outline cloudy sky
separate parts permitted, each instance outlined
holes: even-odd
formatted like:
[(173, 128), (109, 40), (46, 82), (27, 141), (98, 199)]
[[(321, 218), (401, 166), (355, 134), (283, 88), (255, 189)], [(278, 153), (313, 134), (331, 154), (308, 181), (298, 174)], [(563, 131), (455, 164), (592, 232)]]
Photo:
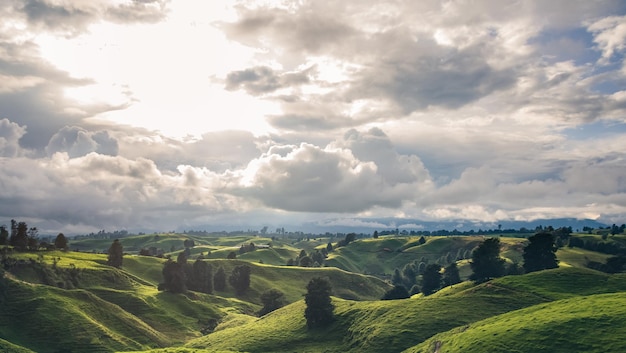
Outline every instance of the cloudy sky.
[(0, 223), (14, 218), (39, 227), (41, 232), (81, 233), (102, 229), (157, 230), (192, 229), (230, 225), (259, 230), (263, 225), (296, 230), (300, 224), (367, 224), (369, 218), (383, 217), (490, 222), (565, 217), (589, 218), (608, 223), (626, 223), (626, 2), (614, 1), (362, 1), (4, 0), (0, 8)]

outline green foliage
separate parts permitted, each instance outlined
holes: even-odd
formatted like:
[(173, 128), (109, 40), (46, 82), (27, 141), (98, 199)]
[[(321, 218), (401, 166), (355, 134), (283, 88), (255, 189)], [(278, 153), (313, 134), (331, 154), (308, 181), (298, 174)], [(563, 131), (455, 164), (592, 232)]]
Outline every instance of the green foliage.
[(228, 279), (230, 285), (234, 288), (237, 295), (243, 295), (250, 286), (250, 279), (251, 267), (247, 265), (237, 265), (232, 271)]
[(8, 245), (9, 239), (9, 233), (6, 227), (7, 226), (2, 225), (1, 227), (0, 225), (0, 246), (4, 245)]
[(427, 296), (435, 292), (441, 288), (441, 282), (442, 276), (440, 272), (442, 266), (435, 264), (431, 264), (426, 266), (425, 270), (422, 276), (422, 285), (421, 289), (423, 294)]
[(490, 238), (485, 240), (484, 240), (472, 254), (470, 265), (473, 272), (470, 279), (478, 283), (486, 281), (490, 279), (500, 277), (505, 274), (505, 260), (500, 257), (500, 240), (497, 238)]
[(24, 222), (16, 222), (15, 220), (11, 220), (11, 232), (9, 240), (10, 245), (14, 246), (17, 250), (26, 250), (28, 245), (28, 225)]
[(187, 282), (187, 287), (191, 290), (211, 294), (213, 291), (213, 281), (212, 266), (205, 261), (197, 259), (192, 266), (191, 276), (188, 277)]
[(450, 286), (461, 282), (460, 274), (457, 266), (456, 262), (453, 262), (445, 268), (443, 274), (442, 279), (444, 286)]
[(120, 239), (115, 239), (111, 245), (108, 250), (108, 255), (107, 264), (114, 267), (119, 268), (123, 265), (123, 247), (119, 240)]
[(333, 309), (334, 309), (330, 296), (332, 291), (330, 282), (326, 278), (318, 277), (311, 279), (307, 286), (307, 291), (305, 298), (306, 308), (304, 314), (309, 329), (325, 327), (334, 321)]
[(266, 291), (261, 295), (260, 299), (263, 304), (263, 308), (259, 311), (258, 315), (262, 316), (280, 308), (285, 305), (285, 300), (284, 293), (277, 289), (273, 288)]
[(170, 259), (164, 263), (162, 272), (163, 276), (164, 282), (161, 288), (170, 292), (175, 293), (182, 293), (186, 292), (187, 288), (186, 284), (187, 280), (186, 274), (184, 268), (184, 264), (177, 261), (175, 262)]
[(226, 288), (226, 273), (223, 266), (219, 266), (215, 274), (214, 279), (214, 289), (218, 291), (224, 291)]
[(545, 269), (558, 268), (558, 262), (556, 256), (557, 247), (554, 242), (554, 236), (549, 233), (538, 233), (528, 238), (529, 244), (525, 247), (523, 252), (524, 264), (523, 266), (526, 273), (538, 271)]
[(405, 287), (401, 285), (397, 285), (385, 293), (381, 299), (382, 300), (388, 300), (405, 299), (410, 297), (409, 293)]
[(68, 241), (64, 234), (63, 233), (59, 233), (56, 237), (54, 241), (54, 246), (56, 249), (63, 250), (67, 250), (68, 248)]

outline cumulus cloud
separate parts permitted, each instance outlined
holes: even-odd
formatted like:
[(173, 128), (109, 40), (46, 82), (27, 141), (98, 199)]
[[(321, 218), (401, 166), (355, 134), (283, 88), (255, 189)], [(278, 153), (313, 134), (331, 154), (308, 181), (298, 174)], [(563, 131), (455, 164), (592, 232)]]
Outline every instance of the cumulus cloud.
[(19, 141), (26, 132), (26, 128), (8, 120), (5, 118), (0, 120), (0, 156), (5, 157), (15, 157), (21, 154), (21, 148), (19, 144)]
[(229, 200), (234, 197), (208, 189), (210, 172), (202, 173), (203, 183), (190, 182), (190, 171), (183, 168), (178, 172), (162, 173), (153, 161), (144, 158), (130, 159), (119, 156), (109, 156), (93, 153), (71, 159), (67, 153), (58, 152), (49, 158), (35, 159), (23, 158), (1, 159), (0, 178), (0, 190), (4, 201), (0, 205), (0, 214), (6, 217), (14, 217), (26, 215), (30, 218), (67, 225), (82, 225), (101, 229), (125, 227), (139, 229), (155, 229), (172, 226), (171, 217), (179, 218), (180, 222), (204, 216), (209, 212), (216, 214), (227, 211), (234, 212), (233, 205), (241, 208), (241, 204)]
[(119, 149), (117, 140), (111, 137), (107, 131), (99, 131), (95, 132), (86, 130), (82, 128), (74, 126), (66, 126), (53, 135), (45, 149), (48, 155), (52, 155), (58, 152), (67, 152), (70, 158), (74, 158), (86, 155), (92, 152), (108, 155), (117, 155)]
[(241, 175), (242, 188), (234, 190), (237, 194), (256, 198), (267, 206), (284, 210), (316, 212), (360, 212), (377, 206), (386, 207), (399, 207), (404, 201), (412, 200), (421, 192), (429, 190), (433, 185), (428, 173), (417, 156), (403, 156), (396, 153), (390, 141), (380, 129), (374, 129), (362, 135), (356, 130), (349, 131), (343, 140), (330, 144), (324, 148), (304, 143), (297, 147), (290, 146), (287, 153), (284, 149), (273, 149), (251, 162)]

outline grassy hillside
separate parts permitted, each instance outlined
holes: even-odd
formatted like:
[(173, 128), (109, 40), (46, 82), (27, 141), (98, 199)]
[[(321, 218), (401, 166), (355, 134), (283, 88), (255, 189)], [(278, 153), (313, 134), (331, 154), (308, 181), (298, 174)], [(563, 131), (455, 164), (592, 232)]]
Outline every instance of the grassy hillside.
[[(425, 237), (426, 243), (419, 244), (420, 237), (412, 236), (386, 236), (375, 239), (363, 239), (353, 242), (346, 246), (338, 248), (331, 252), (326, 262), (326, 266), (333, 266), (353, 272), (381, 275), (391, 275), (396, 268), (401, 268), (408, 263), (413, 262), (438, 263), (444, 266), (453, 261), (470, 258), (472, 250), (485, 239), (481, 236), (457, 236), (443, 237), (439, 236)], [(501, 238), (502, 250), (500, 254), (510, 262), (521, 262), (521, 256), (525, 239), (521, 238)], [(468, 274), (465, 270), (462, 274)]]
[(546, 301), (541, 298), (521, 292), (515, 292), (493, 286), (481, 285), (472, 287), (473, 291), (466, 291), (451, 296), (387, 301), (357, 302), (334, 299), (336, 322), (326, 329), (307, 331), (303, 313), (306, 305), (300, 301), (261, 318), (241, 326), (218, 331), (190, 342), (189, 347), (212, 350), (229, 349), (245, 352), (363, 352), (400, 351), (426, 339), (434, 334), (488, 317)]
[[(569, 298), (573, 306), (578, 298), (589, 301), (583, 303), (588, 312), (596, 303), (586, 295), (590, 293), (617, 293), (608, 308), (625, 295), (625, 275), (608, 275), (590, 270), (570, 268), (563, 268), (519, 276), (505, 277), (478, 285), (466, 281), (428, 297), (418, 296), (412, 299), (389, 301), (357, 302), (334, 299), (336, 322), (326, 329), (307, 331), (303, 314), (305, 305), (300, 301), (261, 318), (237, 327), (228, 328), (189, 342), (188, 347), (212, 350), (229, 349), (245, 352), (400, 352), (428, 339), (434, 335), (461, 327), (466, 327), (482, 320), (510, 313), (509, 322), (517, 322), (514, 313), (526, 307), (530, 313), (541, 308), (548, 310), (553, 303), (561, 303), (562, 298)], [(564, 319), (563, 328), (572, 323), (578, 312), (574, 312), (569, 323)], [(524, 324), (531, 326), (533, 314), (529, 314), (527, 319)], [(569, 310), (555, 307), (554, 313)], [(615, 324), (626, 327), (622, 322), (616, 319)], [(432, 347), (426, 346), (427, 352), (433, 352)], [(489, 351), (499, 351), (498, 345)]]
[(205, 260), (215, 268), (223, 265), (227, 274), (237, 265), (247, 264), (252, 267), (251, 286), (245, 295), (237, 298), (231, 288), (211, 295), (191, 292), (186, 296), (157, 291), (156, 285), (162, 280), (161, 273), (164, 259), (149, 257), (125, 255), (123, 269), (116, 269), (106, 265), (106, 255), (82, 252), (47, 252), (43, 253), (18, 253), (10, 254), (19, 262), (5, 273), (0, 289), (0, 336), (3, 349), (11, 344), (40, 352), (53, 352), (69, 346), (81, 347), (81, 351), (104, 351), (142, 349), (177, 345), (202, 335), (200, 331), (212, 322), (221, 322), (220, 328), (237, 326), (254, 319), (253, 315), (261, 307), (260, 294), (271, 288), (280, 288), (289, 302), (300, 300), (309, 279), (320, 276), (327, 277), (337, 289), (337, 295), (346, 298), (364, 300), (377, 299), (389, 288), (388, 284), (376, 278), (347, 272), (333, 268), (313, 268), (281, 267), (234, 260)]
[(560, 352), (567, 353), (580, 352), (626, 352), (626, 293), (613, 293), (572, 298), (535, 306), (496, 316), (437, 335), (421, 344), (406, 350), (405, 353), (446, 352), (461, 352), (465, 353), (478, 352)]
[[(363, 274), (387, 275), (411, 262), (439, 263), (443, 265), (461, 258), (467, 258), (484, 237), (427, 237), (422, 245), (417, 237), (382, 237), (378, 239), (361, 239), (332, 251), (323, 268), (306, 268), (281, 265), (304, 249), (308, 252), (326, 246), (329, 238), (305, 239), (273, 239), (247, 235), (231, 235), (222, 238), (190, 236), (183, 234), (158, 234), (122, 238), (124, 249), (131, 253), (147, 247), (174, 247), (173, 258), (180, 252), (186, 239), (194, 240), (191, 262), (201, 253), (214, 270), (222, 266), (228, 275), (235, 266), (246, 264), (251, 267), (251, 284), (246, 294), (237, 297), (231, 287), (211, 295), (191, 292), (186, 295), (159, 292), (156, 287), (162, 280), (162, 270), (165, 259), (127, 254), (121, 270), (106, 265), (106, 255), (91, 251), (69, 252), (12, 253), (19, 263), (11, 268), (0, 282), (0, 351), (23, 351), (54, 352), (73, 347), (75, 351), (227, 352), (399, 352), (406, 349), (433, 350), (438, 344), (441, 352), (457, 347), (467, 347), (479, 351), (486, 346), (472, 345), (481, 331), (499, 337), (493, 330), (508, 324), (487, 321), (503, 317), (511, 323), (519, 321), (521, 326), (510, 326), (511, 337), (522, 336), (533, 315), (566, 313), (579, 297), (584, 306), (598, 306), (608, 312), (622, 297), (616, 294), (626, 293), (626, 274), (610, 275), (584, 268), (588, 261), (604, 262), (608, 255), (577, 248), (562, 248), (557, 252), (561, 268), (519, 276), (504, 277), (478, 285), (466, 281), (444, 289), (428, 297), (417, 295), (410, 300), (378, 301), (390, 285), (379, 278)], [(336, 321), (327, 329), (310, 331), (306, 329), (302, 296), (311, 277), (327, 277), (333, 286)], [(261, 306), (260, 294), (271, 288), (282, 290), (289, 305), (261, 318), (254, 316)], [(525, 238), (502, 238), (502, 254), (509, 262), (521, 262)], [(554, 334), (576, 325), (576, 317), (593, 322), (597, 318), (580, 309), (561, 322), (550, 321), (556, 328)], [(111, 239), (85, 239), (74, 246), (109, 247)], [(239, 254), (239, 247), (251, 242), (273, 246)], [(469, 261), (465, 259), (457, 261), (463, 279), (470, 275)], [(201, 330), (216, 324), (215, 332), (202, 336)], [(530, 330), (526, 339), (536, 338), (541, 343), (541, 334)], [(230, 251), (237, 251), (237, 259), (225, 260)], [(607, 317), (616, 326), (625, 326), (617, 318)], [(617, 347), (608, 340), (604, 344), (609, 348)], [(522, 316), (518, 321), (513, 315), (519, 312)], [(465, 331), (474, 336), (458, 336)], [(604, 328), (595, 326), (599, 333)]]

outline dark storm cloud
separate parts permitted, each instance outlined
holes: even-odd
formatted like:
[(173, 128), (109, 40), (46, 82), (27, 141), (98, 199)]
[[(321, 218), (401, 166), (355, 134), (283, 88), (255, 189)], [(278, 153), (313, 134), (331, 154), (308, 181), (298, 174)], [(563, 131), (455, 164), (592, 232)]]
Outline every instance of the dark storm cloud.
[(308, 71), (292, 73), (278, 73), (270, 68), (261, 66), (232, 72), (227, 75), (225, 89), (230, 90), (244, 89), (248, 93), (252, 95), (260, 95), (273, 92), (282, 88), (287, 88), (301, 85), (309, 82)]

